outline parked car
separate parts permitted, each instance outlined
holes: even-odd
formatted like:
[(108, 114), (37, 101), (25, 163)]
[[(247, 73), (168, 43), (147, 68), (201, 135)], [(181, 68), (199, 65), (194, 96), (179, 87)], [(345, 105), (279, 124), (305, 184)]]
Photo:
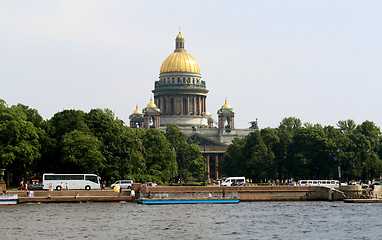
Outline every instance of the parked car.
[(119, 185), (120, 188), (126, 189), (130, 189), (132, 186), (133, 181), (131, 180), (119, 180), (109, 186), (113, 189), (116, 185)]
[[(22, 185), (18, 187), (18, 190), (25, 190), (25, 185)], [(28, 191), (30, 189), (30, 185), (28, 185), (27, 189), (28, 187)]]
[(28, 188), (31, 190), (43, 190), (43, 184), (41, 183), (36, 183), (38, 184), (34, 184)]

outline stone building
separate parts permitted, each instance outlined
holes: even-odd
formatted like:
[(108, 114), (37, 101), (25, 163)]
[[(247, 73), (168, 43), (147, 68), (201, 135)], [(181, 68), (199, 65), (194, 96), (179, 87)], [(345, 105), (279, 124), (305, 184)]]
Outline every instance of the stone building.
[(165, 59), (160, 69), (159, 80), (155, 82), (155, 86), (153, 91), (154, 97), (154, 102), (150, 98), (150, 103), (140, 112), (137, 106), (135, 111), (129, 116), (131, 128), (157, 128), (161, 130), (165, 130), (166, 126), (173, 124), (178, 125), (182, 131), (190, 138), (197, 142), (203, 155), (206, 159), (207, 173), (206, 179), (219, 179), (218, 163), (222, 158), (224, 153), (233, 139), (237, 137), (241, 138), (247, 136), (250, 132), (255, 130), (255, 128), (241, 129), (236, 129), (234, 120), (235, 112), (226, 99), (224, 104), (217, 112), (218, 122), (216, 122), (212, 116), (207, 110), (207, 93), (206, 82), (202, 79), (199, 66), (197, 62), (185, 49), (185, 40), (180, 31), (175, 40), (175, 51)]

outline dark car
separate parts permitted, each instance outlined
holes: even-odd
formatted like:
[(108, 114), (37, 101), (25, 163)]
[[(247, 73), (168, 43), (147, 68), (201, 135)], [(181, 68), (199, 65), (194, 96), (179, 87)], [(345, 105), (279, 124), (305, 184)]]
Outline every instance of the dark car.
[(43, 190), (43, 184), (39, 183), (35, 184), (32, 185), (32, 187), (31, 185), (29, 189), (32, 190)]

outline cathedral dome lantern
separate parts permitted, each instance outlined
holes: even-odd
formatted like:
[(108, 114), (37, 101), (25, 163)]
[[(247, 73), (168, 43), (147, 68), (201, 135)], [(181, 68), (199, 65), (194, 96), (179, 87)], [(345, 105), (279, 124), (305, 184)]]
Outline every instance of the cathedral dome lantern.
[(180, 31), (176, 38), (175, 48), (174, 52), (167, 57), (162, 64), (160, 71), (161, 75), (163, 74), (161, 73), (176, 72), (184, 72), (195, 73), (199, 75), (200, 75), (200, 70), (199, 65), (192, 55), (186, 52), (185, 47), (184, 49), (185, 41), (183, 36)]

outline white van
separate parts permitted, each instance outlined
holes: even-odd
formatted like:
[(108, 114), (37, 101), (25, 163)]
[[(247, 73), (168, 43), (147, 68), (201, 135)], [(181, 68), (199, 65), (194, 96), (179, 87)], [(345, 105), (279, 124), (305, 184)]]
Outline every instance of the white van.
[(119, 180), (117, 181), (110, 186), (112, 190), (116, 185), (119, 185), (120, 188), (126, 189), (130, 189), (132, 186), (133, 181), (131, 180)]
[(245, 177), (228, 177), (222, 184), (221, 182), (221, 186), (244, 186), (246, 183), (246, 181)]

